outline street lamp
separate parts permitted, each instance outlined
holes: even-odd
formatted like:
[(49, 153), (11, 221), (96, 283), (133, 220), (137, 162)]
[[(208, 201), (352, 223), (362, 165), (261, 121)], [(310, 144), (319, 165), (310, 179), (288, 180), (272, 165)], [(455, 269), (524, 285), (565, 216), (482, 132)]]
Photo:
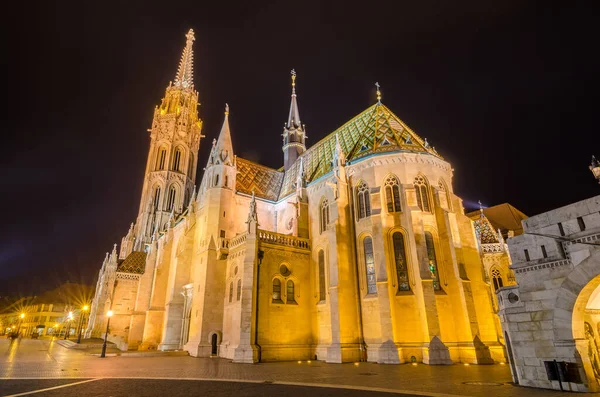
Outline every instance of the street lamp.
[(105, 358), (105, 354), (107, 345), (107, 337), (109, 330), (110, 318), (111, 318), (113, 314), (113, 310), (109, 310), (106, 315), (108, 317), (105, 335), (103, 344), (102, 349), (101, 355), (100, 356), (101, 358)]
[(70, 331), (70, 327), (71, 321), (73, 318), (73, 313), (71, 310), (68, 315), (67, 322), (67, 329), (65, 333), (64, 340), (67, 340), (67, 337)]
[(88, 305), (84, 305), (80, 314), (79, 330), (77, 343), (79, 344), (81, 341), (81, 337), (83, 325), (83, 318), (85, 315), (85, 313), (88, 309)]
[(20, 334), (21, 330), (21, 325), (23, 320), (25, 316), (25, 313), (21, 313), (19, 317), (20, 318), (19, 321), (17, 331), (18, 334)]
[(591, 164), (589, 167), (589, 168), (592, 172), (595, 178), (598, 180), (598, 181), (600, 185), (600, 161), (596, 160), (595, 156), (592, 156), (592, 159)]

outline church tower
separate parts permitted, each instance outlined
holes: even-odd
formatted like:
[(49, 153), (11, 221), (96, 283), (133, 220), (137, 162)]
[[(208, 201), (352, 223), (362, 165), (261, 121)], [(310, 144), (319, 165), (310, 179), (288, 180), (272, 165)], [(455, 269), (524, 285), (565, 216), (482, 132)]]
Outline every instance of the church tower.
[(291, 104), (287, 123), (284, 125), (283, 140), (283, 145), (282, 149), (284, 153), (284, 170), (287, 171), (295, 162), (300, 155), (306, 151), (305, 141), (306, 137), (305, 132), (305, 126), (301, 124), (296, 96), (295, 85), (296, 74), (295, 70), (291, 70), (292, 86)]
[(146, 244), (150, 243), (154, 233), (163, 229), (171, 216), (175, 216), (183, 212), (187, 206), (194, 190), (194, 182), (196, 177), (197, 157), (201, 137), (202, 122), (198, 115), (198, 94), (193, 85), (193, 49), (194, 33), (191, 28), (186, 35), (186, 42), (174, 83), (170, 82), (160, 105), (155, 108), (150, 135), (151, 140), (138, 216), (133, 233), (135, 241), (132, 245), (136, 251), (143, 251)]

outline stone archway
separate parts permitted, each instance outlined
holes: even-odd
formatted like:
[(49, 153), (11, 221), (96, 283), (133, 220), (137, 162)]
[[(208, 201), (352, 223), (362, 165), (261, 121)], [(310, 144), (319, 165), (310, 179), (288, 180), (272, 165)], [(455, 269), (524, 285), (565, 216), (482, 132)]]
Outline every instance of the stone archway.
[(556, 354), (560, 356), (571, 357), (581, 365), (585, 374), (588, 390), (593, 392), (600, 391), (600, 354), (597, 343), (598, 339), (590, 323), (586, 323), (586, 313), (591, 300), (593, 305), (600, 301), (600, 250), (593, 249), (587, 258), (575, 266), (562, 283), (557, 294), (554, 308), (553, 323), (554, 340), (555, 346), (570, 349), (570, 353)]

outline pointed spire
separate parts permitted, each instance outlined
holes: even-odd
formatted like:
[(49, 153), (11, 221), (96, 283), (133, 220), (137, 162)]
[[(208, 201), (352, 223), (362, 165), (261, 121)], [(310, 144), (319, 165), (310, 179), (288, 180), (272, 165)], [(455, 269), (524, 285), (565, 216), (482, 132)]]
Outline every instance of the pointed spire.
[(375, 84), (377, 91), (377, 98), (378, 104), (381, 104), (381, 99), (382, 97), (380, 89), (380, 85), (377, 81)]
[(224, 164), (229, 165), (233, 165), (233, 152), (231, 136), (229, 122), (228, 118), (229, 116), (229, 106), (226, 102), (225, 107), (224, 120), (215, 149), (215, 153), (219, 160)]
[(339, 140), (339, 136), (337, 132), (336, 133), (336, 145), (334, 157), (336, 161), (336, 166), (341, 166), (345, 165), (346, 160), (344, 151)]
[(186, 45), (183, 51), (177, 74), (175, 78), (174, 86), (182, 88), (189, 88), (193, 87), (193, 50), (192, 46), (195, 39), (194, 32), (191, 28), (186, 35)]
[(258, 226), (257, 212), (257, 208), (254, 189), (252, 191), (252, 195), (251, 200), (249, 206), (249, 210), (248, 217), (246, 222), (248, 225), (248, 232), (252, 234), (255, 233)]
[(479, 199), (478, 202), (480, 209), (480, 214), (481, 218), (485, 217), (483, 210), (483, 206), (481, 201)]
[(292, 69), (291, 72), (292, 86), (292, 90), (290, 110), (288, 120), (286, 126), (288, 129), (293, 128), (298, 128), (302, 126), (300, 119), (296, 95), (295, 87), (296, 73), (294, 69)]

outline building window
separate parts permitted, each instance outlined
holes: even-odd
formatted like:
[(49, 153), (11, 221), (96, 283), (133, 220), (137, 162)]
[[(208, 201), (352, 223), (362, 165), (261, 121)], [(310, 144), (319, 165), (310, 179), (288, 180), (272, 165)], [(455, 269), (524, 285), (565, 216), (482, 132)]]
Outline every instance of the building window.
[(182, 152), (180, 148), (177, 148), (175, 151), (174, 156), (172, 169), (176, 171), (180, 171), (180, 167), (182, 158)]
[(192, 154), (190, 154), (190, 158), (188, 164), (188, 177), (191, 179), (193, 179), (193, 175), (194, 159), (194, 155)]
[(439, 190), (440, 192), (444, 192), (446, 197), (447, 207), (449, 209), (451, 209), (451, 202), (450, 193), (444, 180), (442, 179), (440, 179), (438, 184)]
[(162, 147), (161, 147), (158, 152), (157, 160), (156, 165), (156, 170), (163, 170), (165, 169), (166, 155), (166, 148)]
[(286, 303), (290, 304), (291, 303), (295, 303), (295, 298), (294, 291), (295, 293), (294, 287), (294, 283), (292, 280), (288, 280), (287, 283)]
[(224, 187), (228, 187), (228, 175), (225, 175), (224, 178)]
[(231, 303), (233, 299), (233, 282), (230, 283), (229, 292), (229, 303)]
[(500, 271), (497, 267), (493, 267), (491, 271), (491, 274), (494, 287), (494, 291), (495, 291), (500, 288), (503, 287), (503, 280)]
[(237, 295), (236, 300), (239, 301), (241, 297), (241, 294), (242, 282), (240, 278), (237, 282)]
[(173, 210), (175, 202), (176, 196), (176, 190), (175, 186), (171, 186), (169, 190), (169, 194), (167, 204), (166, 210), (169, 211)]
[(526, 261), (530, 261), (530, 257), (528, 249), (524, 249), (524, 253)]
[(273, 291), (272, 299), (274, 303), (280, 303), (282, 302), (281, 297), (281, 283), (279, 279), (275, 278), (272, 285)]
[(154, 194), (154, 210), (156, 211), (159, 209), (160, 201), (161, 188), (160, 187), (156, 187)]
[(414, 181), (415, 190), (417, 198), (417, 202), (420, 209), (425, 212), (430, 212), (429, 193), (429, 188), (426, 180), (422, 175), (418, 175)]
[(385, 185), (385, 194), (388, 212), (400, 212), (401, 210), (399, 183), (397, 177), (391, 175), (386, 178), (384, 185)]
[(541, 249), (543, 258), (547, 258), (548, 257), (547, 252), (545, 246), (546, 245), (541, 245)]
[(320, 250), (318, 254), (318, 263), (319, 275), (318, 273), (319, 281), (319, 301), (325, 301), (326, 297), (326, 293), (325, 270), (325, 264), (324, 251)]
[(394, 255), (395, 265), (398, 282), (398, 291), (410, 291), (406, 258), (404, 239), (402, 233), (396, 231), (392, 236)]
[(323, 199), (321, 203), (320, 210), (320, 232), (322, 233), (326, 230), (327, 226), (329, 223), (329, 206), (328, 201), (327, 199)]
[(375, 271), (373, 250), (373, 246), (371, 237), (366, 237), (363, 242), (364, 246), (364, 251), (366, 271), (367, 291), (368, 294), (376, 294), (377, 290), (376, 281)]
[(359, 220), (363, 218), (367, 217), (371, 215), (370, 201), (369, 190), (368, 185), (364, 181), (360, 181), (362, 182), (357, 186), (356, 191), (358, 207), (358, 218)]
[(433, 286), (434, 290), (441, 290), (438, 268), (433, 237), (430, 232), (425, 232), (425, 236), (427, 252), (429, 270), (431, 274), (433, 282)]
[(586, 226), (584, 221), (582, 217), (577, 217), (578, 224), (581, 231), (585, 231), (586, 230)]
[(565, 236), (565, 233), (562, 223), (558, 223), (559, 232), (561, 236)]

